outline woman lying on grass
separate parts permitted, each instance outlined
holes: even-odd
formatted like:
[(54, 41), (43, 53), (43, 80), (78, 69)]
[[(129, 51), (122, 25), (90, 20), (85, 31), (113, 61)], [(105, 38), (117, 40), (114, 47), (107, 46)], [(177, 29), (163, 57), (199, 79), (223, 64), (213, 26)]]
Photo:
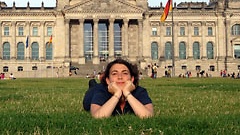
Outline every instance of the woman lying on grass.
[(139, 82), (137, 65), (133, 65), (126, 61), (122, 59), (116, 59), (107, 65), (105, 72), (100, 84), (97, 84), (93, 87), (87, 91), (93, 91), (93, 94), (91, 98), (90, 109), (91, 115), (95, 118), (104, 118), (109, 117), (112, 115), (131, 113), (133, 113), (141, 118), (147, 118), (153, 116), (153, 107), (152, 102), (145, 88), (138, 86), (138, 80)]

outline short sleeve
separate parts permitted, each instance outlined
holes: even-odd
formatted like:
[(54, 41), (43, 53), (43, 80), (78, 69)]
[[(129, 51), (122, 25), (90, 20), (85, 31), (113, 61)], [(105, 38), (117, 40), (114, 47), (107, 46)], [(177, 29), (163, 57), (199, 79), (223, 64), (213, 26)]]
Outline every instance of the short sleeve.
[(144, 105), (151, 103), (152, 103), (152, 101), (148, 94), (147, 90), (144, 88), (139, 86), (135, 89), (137, 90), (134, 90), (132, 94), (133, 94), (133, 96), (137, 99)]
[(109, 93), (108, 92), (106, 88), (102, 85), (97, 86), (99, 87), (95, 87), (96, 91), (95, 89), (95, 93), (92, 99), (91, 104), (96, 104), (101, 106), (111, 98), (111, 94)]

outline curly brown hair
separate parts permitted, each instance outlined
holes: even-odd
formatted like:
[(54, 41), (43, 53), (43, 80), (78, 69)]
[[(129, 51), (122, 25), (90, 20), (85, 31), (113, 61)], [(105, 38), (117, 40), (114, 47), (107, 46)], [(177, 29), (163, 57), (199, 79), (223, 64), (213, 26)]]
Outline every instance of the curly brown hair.
[(131, 77), (134, 77), (134, 81), (133, 84), (137, 87), (139, 83), (139, 76), (138, 72), (139, 73), (137, 65), (135, 63), (134, 65), (123, 59), (119, 58), (116, 59), (108, 64), (104, 72), (104, 74), (101, 80), (101, 83), (105, 85), (106, 87), (107, 85), (106, 78), (109, 78), (110, 71), (111, 67), (115, 64), (122, 64), (124, 65), (129, 69)]

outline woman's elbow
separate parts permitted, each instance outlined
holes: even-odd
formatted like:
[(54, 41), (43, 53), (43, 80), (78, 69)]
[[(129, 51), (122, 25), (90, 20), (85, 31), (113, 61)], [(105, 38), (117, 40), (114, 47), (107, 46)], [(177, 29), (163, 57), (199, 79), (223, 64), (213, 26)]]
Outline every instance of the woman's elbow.
[(139, 118), (144, 119), (150, 118), (154, 116), (154, 113), (152, 112), (148, 112), (150, 113), (138, 115)]
[(108, 118), (109, 117), (105, 115), (101, 115), (97, 113), (91, 113), (92, 117), (96, 119)]

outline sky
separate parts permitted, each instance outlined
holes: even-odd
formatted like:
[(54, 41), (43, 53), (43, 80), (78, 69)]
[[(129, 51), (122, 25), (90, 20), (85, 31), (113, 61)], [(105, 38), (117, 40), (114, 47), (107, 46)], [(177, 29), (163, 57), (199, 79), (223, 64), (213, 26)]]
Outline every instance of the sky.
[[(27, 6), (27, 2), (31, 3), (30, 4), (30, 7), (41, 7), (41, 3), (44, 2), (44, 6), (47, 7), (54, 7), (56, 3), (56, 0), (1, 0), (2, 1), (6, 2), (6, 4), (10, 7), (12, 7), (13, 3), (13, 1), (15, 1), (16, 6), (19, 7), (25, 7)], [(148, 0), (149, 6), (155, 7), (153, 6), (159, 6), (161, 2), (162, 2), (164, 6), (165, 6), (165, 5), (167, 1), (168, 0)], [(173, 0), (174, 4), (176, 2), (177, 4), (181, 2), (207, 2), (208, 4), (209, 0)]]

